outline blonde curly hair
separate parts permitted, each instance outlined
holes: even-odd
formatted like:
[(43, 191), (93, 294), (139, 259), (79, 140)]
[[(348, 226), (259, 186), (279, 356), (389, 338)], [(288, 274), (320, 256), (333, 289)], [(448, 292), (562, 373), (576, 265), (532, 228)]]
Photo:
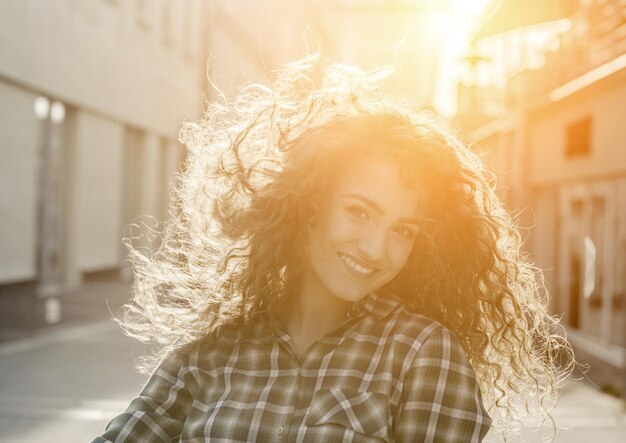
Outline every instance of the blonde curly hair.
[(323, 65), (315, 54), (291, 64), (276, 72), (269, 86), (254, 83), (243, 87), (235, 100), (209, 104), (202, 120), (185, 124), (180, 135), (190, 154), (171, 191), (170, 218), (161, 232), (161, 245), (152, 254), (136, 246), (134, 237), (125, 238), (135, 275), (131, 299), (117, 320), (127, 334), (154, 345), (154, 352), (144, 357), (139, 369), (150, 373), (167, 352), (194, 343), (227, 325), (244, 326), (264, 311), (274, 309), (286, 298), (287, 288), (300, 273), (305, 259), (299, 251), (308, 225), (314, 221), (333, 181), (350, 160), (366, 151), (384, 151), (399, 162), (403, 180), (423, 190), (425, 213), (422, 229), (404, 269), (385, 287), (403, 297), (408, 308), (442, 323), (458, 336), (478, 379), (486, 406), (493, 417), (507, 424), (518, 419), (520, 406), (539, 406), (547, 417), (561, 381), (571, 372), (574, 364), (572, 349), (561, 333), (558, 321), (549, 314), (542, 274), (522, 251), (522, 241), (515, 222), (497, 198), (493, 176), (483, 169), (480, 159), (457, 135), (437, 124), (434, 116), (382, 93), (380, 85), (395, 69), (386, 67), (367, 71), (341, 64)]

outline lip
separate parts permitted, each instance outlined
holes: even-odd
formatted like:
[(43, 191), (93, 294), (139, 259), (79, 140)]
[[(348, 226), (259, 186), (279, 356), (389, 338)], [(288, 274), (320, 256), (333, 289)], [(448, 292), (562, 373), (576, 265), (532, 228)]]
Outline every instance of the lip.
[(340, 260), (346, 270), (352, 275), (362, 280), (365, 280), (369, 279), (377, 273), (379, 269), (374, 268), (373, 272), (368, 275), (364, 275), (353, 269), (348, 265), (344, 261), (341, 257), (341, 255), (345, 255), (360, 265), (366, 267), (371, 268), (371, 265), (363, 264), (362, 260), (356, 258), (349, 254), (342, 253), (338, 253), (339, 260)]

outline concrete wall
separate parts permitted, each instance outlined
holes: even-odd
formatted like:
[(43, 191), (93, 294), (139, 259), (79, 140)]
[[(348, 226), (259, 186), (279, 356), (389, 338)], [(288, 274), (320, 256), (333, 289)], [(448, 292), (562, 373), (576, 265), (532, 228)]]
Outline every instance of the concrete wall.
[(0, 281), (28, 280), (36, 275), (36, 241), (38, 188), (37, 190), (38, 170), (38, 144), (40, 133), (40, 124), (33, 111), (36, 95), (0, 81), (0, 158), (0, 231)]
[(80, 271), (89, 271), (119, 267), (119, 252), (122, 232), (121, 227), (122, 218), (121, 213), (123, 192), (121, 171), (124, 128), (119, 124), (85, 112), (79, 111), (76, 116), (75, 150), (76, 156), (75, 162), (76, 168), (73, 182), (75, 203), (75, 238), (70, 243), (70, 247), (75, 247), (77, 252), (77, 263)]
[(199, 0), (174, 1), (84, 1), (8, 0), (0, 2), (0, 76), (73, 105), (107, 115), (153, 132), (175, 138), (182, 120), (196, 117), (199, 111), (199, 90), (204, 83), (203, 78), (201, 46), (204, 19)]
[[(183, 121), (197, 119), (202, 111), (201, 100), (205, 86), (207, 2), (202, 0), (99, 1), (65, 0), (9, 0), (0, 2), (0, 152), (0, 284), (30, 281), (58, 290), (80, 284), (80, 273), (116, 268), (126, 258), (122, 243), (123, 227), (138, 215), (149, 214), (161, 220), (166, 217), (168, 177), (182, 159), (180, 147), (175, 141)], [(44, 133), (45, 122), (36, 118), (33, 108), (37, 97), (66, 109), (66, 118), (55, 126), (55, 136)], [(130, 169), (126, 167), (129, 130), (139, 135), (141, 145)], [(61, 152), (42, 169), (40, 152)], [(50, 193), (41, 191), (43, 176), (50, 177), (56, 188)], [(41, 263), (56, 263), (47, 283)]]
[(161, 141), (156, 137), (151, 135), (147, 135), (144, 140), (143, 175), (141, 178), (141, 196), (139, 210), (142, 215), (148, 215), (156, 218), (161, 215), (161, 199), (165, 196), (158, 191), (162, 191), (162, 183), (163, 177), (160, 176), (161, 168)]
[(558, 289), (558, 277), (556, 267), (558, 262), (557, 253), (558, 240), (557, 235), (559, 229), (558, 200), (557, 190), (551, 187), (538, 190), (533, 193), (533, 198), (532, 209), (537, 219), (530, 232), (531, 236), (531, 241), (526, 245), (532, 252), (532, 257), (537, 267), (543, 271), (546, 287), (551, 295), (550, 300), (551, 313), (561, 314), (563, 307), (559, 302), (557, 298)]

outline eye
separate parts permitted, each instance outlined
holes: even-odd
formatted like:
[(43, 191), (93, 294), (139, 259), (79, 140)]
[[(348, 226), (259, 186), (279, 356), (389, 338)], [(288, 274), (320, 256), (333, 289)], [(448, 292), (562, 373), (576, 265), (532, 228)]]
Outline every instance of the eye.
[(362, 220), (367, 220), (368, 218), (367, 212), (362, 208), (358, 206), (350, 206), (346, 209), (353, 215), (358, 218)]
[(401, 227), (400, 227), (395, 230), (395, 231), (403, 237), (408, 238), (406, 239), (411, 239), (415, 236), (415, 232), (412, 230), (407, 228)]

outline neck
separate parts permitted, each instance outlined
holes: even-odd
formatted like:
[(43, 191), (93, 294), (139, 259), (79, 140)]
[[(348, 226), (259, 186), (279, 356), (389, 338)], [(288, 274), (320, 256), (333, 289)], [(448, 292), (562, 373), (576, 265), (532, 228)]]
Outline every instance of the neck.
[(338, 298), (310, 279), (304, 279), (295, 291), (291, 294), (290, 301), (285, 311), (282, 319), (287, 332), (293, 337), (306, 337), (312, 340), (316, 340), (339, 326), (346, 318), (351, 302)]

